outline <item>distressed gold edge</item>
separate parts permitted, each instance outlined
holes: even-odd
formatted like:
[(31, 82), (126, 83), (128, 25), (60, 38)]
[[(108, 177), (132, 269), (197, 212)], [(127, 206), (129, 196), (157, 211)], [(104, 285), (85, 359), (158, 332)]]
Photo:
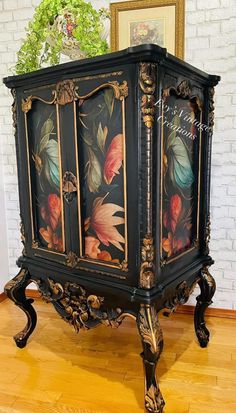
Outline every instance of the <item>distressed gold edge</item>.
[[(65, 257), (66, 259), (67, 255), (64, 251), (64, 253), (62, 253), (48, 249), (47, 247), (32, 247), (34, 250), (39, 251), (43, 251), (43, 252), (52, 254), (62, 256), (60, 257)], [(36, 256), (36, 253), (33, 254)]]
[(64, 206), (63, 187), (63, 183), (62, 164), (62, 159), (61, 144), (61, 140), (60, 121), (60, 117), (59, 106), (57, 102), (56, 106), (56, 110), (57, 128), (58, 148), (59, 161), (59, 165), (60, 185), (60, 196), (62, 208), (61, 206), (62, 229), (62, 239), (63, 247), (63, 251), (64, 253), (66, 248), (65, 243), (65, 227), (64, 210)]
[(82, 225), (81, 214), (81, 210), (80, 181), (79, 161), (78, 144), (78, 138), (77, 117), (77, 112), (76, 103), (74, 100), (73, 104), (74, 118), (74, 134), (75, 150), (76, 164), (77, 184), (77, 205), (78, 209), (77, 214), (78, 214), (79, 236), (79, 247), (81, 257), (83, 255), (82, 240)]
[(124, 173), (123, 177), (124, 185), (124, 198), (125, 218), (125, 261), (128, 266), (128, 220), (127, 213), (128, 209), (127, 204), (127, 170), (126, 149), (126, 129), (125, 108), (125, 99), (123, 96), (122, 101), (122, 108), (123, 138), (123, 153)]
[(185, 4), (184, 0), (140, 0), (136, 1), (132, 1), (115, 3), (110, 3), (111, 21), (111, 30), (110, 35), (111, 51), (113, 52), (119, 50), (119, 46), (118, 35), (119, 29), (118, 16), (119, 12), (133, 10), (157, 7), (175, 6), (175, 54), (177, 58), (184, 59), (184, 44), (185, 22)]
[(28, 179), (29, 198), (30, 206), (30, 211), (31, 229), (31, 233), (32, 243), (34, 242), (35, 238), (34, 224), (33, 217), (32, 197), (31, 172), (30, 164), (29, 149), (28, 129), (27, 117), (27, 113), (24, 113), (25, 127), (25, 135), (26, 145), (27, 159)]
[[(114, 76), (121, 76), (123, 73), (123, 71), (116, 71), (118, 72), (101, 73), (103, 74), (96, 75), (84, 76), (76, 78), (68, 78), (70, 79), (74, 82), (84, 81), (93, 79), (97, 79), (102, 78)], [(23, 93), (30, 92), (38, 90), (43, 90), (56, 86), (56, 83), (52, 83), (50, 84), (38, 87), (36, 87), (32, 89), (25, 89), (23, 92)]]
[[(162, 119), (162, 123), (161, 146), (161, 189), (160, 212), (160, 228), (161, 226), (160, 233), (160, 263), (163, 259), (165, 261), (165, 265), (167, 265), (172, 262), (191, 252), (195, 249), (196, 249), (196, 246), (193, 246), (174, 257), (172, 258), (163, 258), (162, 246), (163, 230), (162, 216), (163, 214), (163, 159), (164, 131), (163, 116)], [(198, 158), (199, 169), (198, 174), (198, 192), (197, 215), (197, 237), (194, 241), (199, 241), (199, 233), (200, 227), (199, 229), (200, 221), (200, 200), (201, 178), (201, 158), (202, 158), (201, 154), (202, 132), (200, 129), (199, 155)], [(162, 116), (163, 114), (163, 100), (162, 102)], [(201, 122), (202, 120), (202, 112), (200, 108), (201, 116)]]
[(118, 90), (120, 85), (115, 85), (111, 82), (107, 82), (100, 85), (94, 89), (92, 90), (88, 93), (84, 95), (80, 95), (76, 93), (77, 100), (78, 99), (80, 99), (85, 100), (91, 97), (95, 94), (101, 90), (102, 90), (108, 87), (112, 88), (114, 90), (115, 96), (116, 99), (120, 99), (120, 96), (122, 95), (117, 96), (117, 88)]
[[(199, 240), (200, 224), (200, 207), (201, 189), (201, 171), (202, 153), (201, 155), (202, 149), (202, 130), (200, 130), (199, 149), (199, 162), (198, 181), (198, 205), (197, 224), (197, 241)], [(200, 118), (200, 122), (202, 125), (202, 111), (200, 108), (201, 113)]]

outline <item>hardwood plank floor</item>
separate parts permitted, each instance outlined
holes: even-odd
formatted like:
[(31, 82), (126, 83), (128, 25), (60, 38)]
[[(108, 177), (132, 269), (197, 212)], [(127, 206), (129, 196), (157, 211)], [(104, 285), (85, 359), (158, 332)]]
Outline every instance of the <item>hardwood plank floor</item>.
[[(11, 301), (6, 300), (0, 304), (0, 413), (143, 413), (143, 373), (140, 355), (141, 347), (135, 324), (132, 320), (126, 320), (117, 331), (103, 326), (86, 332), (82, 331), (78, 335), (59, 317), (51, 305), (37, 300), (34, 305), (38, 313), (38, 324), (25, 349), (17, 349), (12, 339), (13, 335), (23, 328), (25, 321), (24, 315)], [(201, 349), (195, 340), (192, 316), (183, 314), (176, 314), (168, 319), (161, 317), (161, 323), (164, 333), (165, 347), (158, 365), (158, 375), (162, 392), (166, 402), (165, 413), (236, 413), (236, 319), (210, 318), (208, 322), (212, 335), (208, 349)]]

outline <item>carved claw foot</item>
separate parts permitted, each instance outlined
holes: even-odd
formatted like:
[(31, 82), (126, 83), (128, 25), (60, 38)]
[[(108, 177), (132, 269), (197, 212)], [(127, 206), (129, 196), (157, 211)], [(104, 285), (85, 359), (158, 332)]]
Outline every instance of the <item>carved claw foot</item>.
[(14, 341), (15, 339), (16, 344), (19, 348), (23, 348), (27, 345), (27, 340), (34, 330), (37, 322), (37, 316), (32, 304), (34, 300), (26, 298), (25, 294), (25, 290), (27, 286), (31, 281), (30, 276), (27, 270), (21, 269), (18, 275), (6, 284), (5, 289), (5, 293), (8, 297), (10, 299), (20, 308), (23, 310), (27, 317), (27, 323), (24, 329), (20, 332), (14, 336)]
[(207, 347), (209, 340), (210, 335), (209, 331), (206, 326), (205, 317), (204, 319), (205, 312), (208, 306), (212, 304), (212, 298), (215, 292), (216, 286), (214, 279), (209, 272), (208, 267), (204, 267), (199, 281), (198, 282), (201, 291), (200, 295), (196, 298), (197, 302), (195, 310), (194, 321), (196, 334), (200, 345), (202, 348)]
[(140, 311), (137, 318), (137, 324), (142, 341), (143, 351), (142, 355), (145, 374), (145, 408), (147, 412), (154, 413), (162, 413), (165, 403), (156, 380), (156, 369), (157, 363), (163, 348), (163, 337), (161, 328), (158, 319), (158, 315), (155, 308), (149, 305), (141, 305)]

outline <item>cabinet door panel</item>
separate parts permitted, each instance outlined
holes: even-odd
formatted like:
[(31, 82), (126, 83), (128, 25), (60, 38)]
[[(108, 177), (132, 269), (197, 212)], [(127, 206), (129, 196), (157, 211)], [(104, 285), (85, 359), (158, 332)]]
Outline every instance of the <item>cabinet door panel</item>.
[[(43, 93), (38, 92), (37, 96), (30, 95), (22, 101), (22, 109), (24, 113), (25, 121), (25, 130), (29, 191), (29, 197), (31, 236), (31, 245), (34, 255), (41, 255), (47, 258), (58, 260), (58, 256), (65, 257), (67, 249), (66, 235), (67, 233), (65, 226), (68, 222), (65, 218), (65, 211), (63, 194), (62, 189), (63, 162), (61, 144), (61, 135), (59, 106), (55, 103), (55, 99), (52, 90), (44, 90)], [(51, 100), (46, 98), (51, 97)]]
[(162, 151), (161, 194), (161, 253), (162, 261), (167, 264), (198, 248), (199, 240), (199, 223), (200, 181), (201, 147), (202, 132), (199, 127), (202, 123), (202, 118), (201, 109), (198, 105), (196, 99), (191, 100), (182, 98), (173, 93), (166, 97), (163, 104), (162, 127)]
[(86, 95), (80, 98), (76, 104), (78, 136), (77, 147), (80, 182), (80, 238), (79, 259), (113, 267), (127, 267), (128, 253), (127, 222), (126, 187), (126, 146), (124, 116), (125, 118), (125, 97), (120, 94), (118, 89), (110, 84), (105, 84), (92, 90)]

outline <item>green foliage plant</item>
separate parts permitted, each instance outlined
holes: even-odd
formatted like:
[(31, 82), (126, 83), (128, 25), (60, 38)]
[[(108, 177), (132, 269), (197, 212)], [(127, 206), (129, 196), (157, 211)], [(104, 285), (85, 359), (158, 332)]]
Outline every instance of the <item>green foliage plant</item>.
[[(59, 64), (63, 40), (63, 33), (60, 33), (53, 25), (57, 16), (63, 15), (65, 11), (72, 14), (75, 22), (75, 27), (72, 33), (74, 38), (78, 41), (81, 51), (88, 57), (105, 54), (109, 51), (107, 41), (102, 38), (103, 25), (102, 20), (103, 17), (108, 17), (106, 10), (102, 9), (98, 11), (94, 9), (91, 3), (87, 3), (83, 0), (42, 0), (36, 9), (32, 21), (30, 21), (27, 30), (27, 35), (18, 53), (18, 59), (15, 68), (16, 74), (22, 74), (31, 72), (40, 69), (44, 63), (51, 65)], [(53, 44), (47, 41), (49, 36), (53, 37)]]

